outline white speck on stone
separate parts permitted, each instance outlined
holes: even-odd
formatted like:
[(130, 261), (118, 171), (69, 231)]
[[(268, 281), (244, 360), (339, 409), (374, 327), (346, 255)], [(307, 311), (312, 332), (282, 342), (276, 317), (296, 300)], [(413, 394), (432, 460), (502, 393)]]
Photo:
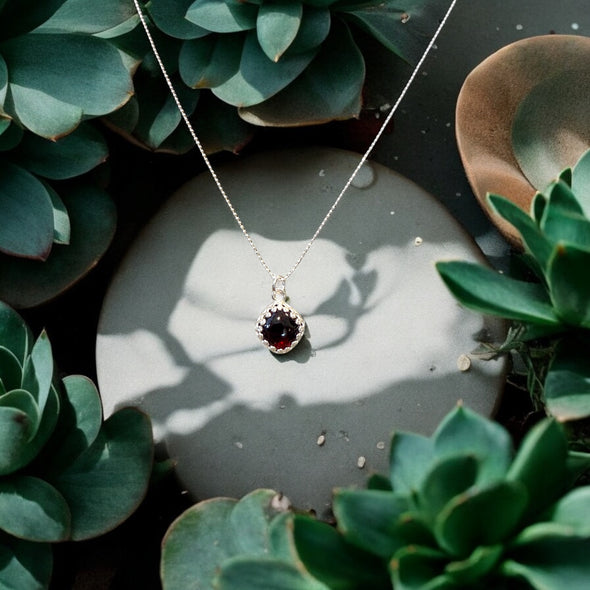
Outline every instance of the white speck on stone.
[(516, 30), (521, 31), (525, 28), (524, 27), (522, 24), (517, 24), (516, 26)]
[(390, 211), (390, 215), (392, 216), (395, 215), (395, 211)]
[(461, 197), (462, 195), (462, 193), (460, 192), (456, 192), (455, 195), (457, 197)]
[(471, 361), (470, 357), (466, 354), (462, 354), (458, 357), (457, 361), (457, 365), (458, 369), (462, 372), (465, 372), (469, 370), (471, 366)]
[(385, 449), (386, 443), (382, 441), (380, 441), (376, 444), (376, 448), (380, 450), (381, 450)]
[(385, 103), (379, 106), (379, 111), (383, 113), (386, 112), (388, 112), (391, 108), (391, 104), (387, 103)]
[(447, 122), (445, 126), (448, 128), (452, 127), (451, 126), (451, 122)]
[(326, 442), (326, 438), (325, 433), (321, 433), (318, 437), (316, 443), (319, 446), (323, 446), (325, 443)]
[(319, 172), (319, 176), (321, 177), (325, 177), (326, 173), (324, 169), (321, 169)]
[(366, 459), (364, 456), (360, 456), (357, 461), (357, 466), (359, 469), (363, 469), (365, 467), (366, 463)]
[(418, 237), (415, 238), (414, 243), (415, 246), (419, 246), (423, 244), (423, 238), (418, 236)]
[(579, 30), (580, 27), (578, 23), (572, 23), (571, 26), (572, 30), (577, 30), (575, 31)]
[(244, 446), (242, 442), (238, 441), (236, 441), (235, 443), (234, 441), (234, 446), (239, 449), (243, 449)]

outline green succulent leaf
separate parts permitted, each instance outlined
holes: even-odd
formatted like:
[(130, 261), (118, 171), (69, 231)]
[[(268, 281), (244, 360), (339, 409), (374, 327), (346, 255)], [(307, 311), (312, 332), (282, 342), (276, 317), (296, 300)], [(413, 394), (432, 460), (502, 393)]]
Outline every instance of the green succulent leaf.
[(65, 290), (91, 269), (105, 252), (113, 237), (116, 224), (116, 209), (108, 194), (101, 189), (88, 185), (68, 188), (61, 195), (68, 211), (71, 223), (71, 237), (69, 246), (54, 245), (49, 257), (45, 262), (17, 259), (13, 257), (0, 256), (0, 298), (15, 307), (31, 307), (47, 301)]
[(530, 542), (515, 551), (511, 552), (510, 559), (506, 559), (501, 565), (502, 573), (507, 576), (513, 576), (526, 580), (532, 587), (550, 590), (560, 590), (564, 588), (571, 590), (583, 590), (587, 588), (590, 577), (590, 561), (588, 557), (590, 550), (590, 538), (565, 537), (557, 534), (552, 536), (546, 536)]
[(448, 564), (445, 569), (445, 573), (449, 575), (457, 584), (466, 587), (473, 587), (478, 581), (482, 581), (491, 571), (495, 569), (501, 558), (504, 552), (504, 545), (494, 545), (492, 546), (480, 546), (476, 548), (468, 558), (462, 561), (455, 561)]
[[(6, 99), (8, 88), (9, 79), (8, 74), (8, 70), (5, 59), (0, 55), (0, 114), (5, 115), (3, 108), (4, 103)], [(10, 119), (4, 118), (2, 122), (2, 133), (5, 130), (10, 122)]]
[(547, 238), (555, 242), (563, 242), (586, 249), (590, 249), (590, 220), (585, 217), (579, 202), (573, 192), (564, 182), (560, 181), (552, 186), (549, 190), (549, 203), (545, 208), (541, 219), (540, 226)]
[(538, 191), (535, 195), (531, 204), (531, 215), (535, 222), (539, 225), (544, 214), (545, 209), (548, 203), (548, 198), (543, 194)]
[(84, 174), (105, 161), (108, 155), (108, 149), (105, 139), (99, 131), (88, 123), (83, 123), (75, 131), (56, 142), (48, 140), (32, 134), (25, 134), (14, 155), (18, 164), (35, 174), (53, 180), (67, 179)]
[(21, 389), (14, 389), (0, 396), (0, 407), (17, 409), (23, 412), (27, 417), (27, 423), (30, 424), (30, 431), (27, 443), (36, 435), (41, 421), (41, 413), (34, 397), (28, 391)]
[(12, 352), (22, 367), (31, 349), (33, 338), (30, 330), (19, 314), (0, 300), (0, 346), (4, 347)]
[(342, 8), (337, 8), (351, 20), (367, 31), (387, 48), (409, 63), (416, 63), (423, 52), (430, 38), (435, 31), (447, 7), (447, 3), (440, 0), (406, 0), (402, 3), (398, 0), (386, 0), (382, 2), (373, 2), (345, 3)]
[(524, 514), (529, 499), (526, 487), (518, 481), (501, 481), (482, 489), (474, 488), (454, 498), (439, 514), (435, 523), (434, 532), (440, 546), (453, 555), (465, 559), (479, 546), (490, 546), (503, 542), (514, 533)]
[(169, 528), (163, 541), (160, 573), (164, 590), (185, 589), (192, 590), (211, 587), (218, 566), (234, 553), (233, 544), (235, 536), (233, 531), (227, 529), (227, 521), (237, 501), (232, 499), (217, 498), (201, 502), (185, 511)]
[[(216, 580), (215, 588), (219, 590), (259, 590), (265, 588), (276, 590), (332, 590), (330, 587), (316, 580), (304, 570), (289, 562), (284, 562), (268, 557), (250, 557), (238, 556), (228, 560), (225, 564)], [(182, 588), (197, 590), (198, 586), (183, 586)], [(164, 587), (168, 590), (180, 589), (180, 586)]]
[(527, 249), (538, 263), (541, 277), (545, 274), (548, 262), (553, 251), (553, 243), (543, 233), (535, 220), (515, 204), (501, 196), (491, 194), (487, 197), (496, 212), (502, 217), (509, 222), (518, 230)]
[(194, 126), (205, 150), (209, 153), (213, 153), (225, 150), (237, 153), (251, 140), (254, 134), (253, 127), (240, 118), (236, 109), (217, 99), (210, 93), (204, 93), (199, 104), (199, 112), (208, 113), (206, 117), (199, 116), (195, 117)]
[(550, 299), (542, 286), (537, 284), (516, 280), (484, 267), (473, 263), (460, 261), (437, 262), (436, 267), (443, 280), (451, 292), (465, 307), (481, 313), (498, 316), (518, 321), (528, 322), (551, 328), (560, 327), (561, 322), (554, 312)]
[(257, 15), (256, 28), (258, 41), (262, 49), (269, 59), (277, 63), (296, 38), (302, 21), (303, 9), (303, 4), (299, 2), (286, 3), (275, 1), (266, 2), (261, 5)]
[(304, 3), (300, 25), (295, 38), (288, 49), (289, 54), (304, 53), (320, 46), (326, 40), (331, 29), (332, 20), (329, 8), (317, 8)]
[(546, 517), (553, 523), (567, 526), (570, 534), (582, 537), (590, 537), (590, 486), (583, 486), (572, 490), (558, 501), (550, 510)]
[(45, 472), (57, 474), (64, 470), (93, 444), (99, 434), (102, 424), (102, 406), (99, 394), (93, 382), (88, 378), (78, 375), (72, 375), (63, 379), (63, 394), (59, 417), (59, 421), (49, 446), (45, 451), (43, 466)]
[(23, 369), (23, 381), (22, 386), (33, 395), (41, 413), (43, 412), (50, 394), (50, 390), (53, 378), (54, 370), (52, 348), (47, 334), (44, 330), (37, 339), (27, 360)]
[(235, 546), (238, 551), (252, 555), (264, 555), (269, 549), (269, 525), (276, 516), (282, 513), (281, 509), (274, 502), (281, 497), (271, 490), (261, 489), (246, 495), (232, 508), (228, 518), (228, 525), (235, 531), (240, 531), (240, 535), (236, 535), (236, 541)]
[(574, 167), (572, 171), (571, 187), (579, 202), (587, 218), (590, 218), (590, 150), (587, 150), (580, 158)]
[[(185, 590), (210, 587), (218, 569), (226, 560), (235, 555), (260, 556), (266, 555), (270, 546), (271, 522), (285, 511), (273, 506), (277, 493), (271, 490), (256, 490), (238, 501), (232, 499), (220, 498), (201, 502), (184, 512), (169, 529), (163, 543), (161, 567), (161, 579), (166, 590), (181, 589)], [(241, 530), (246, 530), (253, 534), (242, 534)]]
[(22, 384), (22, 367), (16, 355), (10, 350), (0, 345), (0, 378), (2, 379), (5, 390), (8, 391), (20, 388)]
[(587, 273), (590, 266), (590, 249), (584, 249), (559, 241), (549, 262), (547, 276), (551, 297), (556, 314), (565, 322), (574, 326), (579, 326), (585, 328), (590, 328), (590, 282), (587, 278)]
[(479, 462), (478, 474), (476, 480), (479, 485), (490, 483), (502, 479), (508, 470), (512, 459), (512, 443), (508, 432), (497, 423), (487, 419), (459, 404), (455, 410), (449, 413), (441, 422), (433, 435), (435, 455), (440, 458), (461, 455), (474, 456)]
[[(153, 459), (153, 448), (151, 426), (149, 419), (145, 415), (133, 408), (124, 408), (114, 414), (104, 422), (99, 434), (87, 450), (55, 477), (50, 478), (52, 482), (65, 498), (71, 510), (72, 516), (71, 539), (76, 540), (87, 539), (112, 530), (132, 513), (142, 501), (146, 491), (151, 471)], [(85, 490), (84, 494), (80, 494), (81, 489)]]
[(53, 386), (50, 389), (49, 396), (39, 423), (34, 432), (34, 437), (22, 442), (19, 448), (15, 448), (17, 459), (13, 464), (13, 472), (18, 468), (24, 467), (30, 464), (42, 451), (50, 438), (54, 432), (60, 410), (60, 401), (57, 392)]
[(231, 0), (196, 0), (189, 8), (186, 14), (186, 19), (191, 22), (203, 28), (213, 32), (222, 33), (227, 33), (247, 30), (255, 28), (258, 9), (256, 5), (244, 2), (238, 2)]
[(228, 35), (217, 35), (184, 42), (179, 55), (179, 74), (186, 85), (192, 88), (212, 88), (223, 84), (239, 71), (241, 57), (244, 40), (242, 34), (232, 34)]
[(409, 546), (399, 550), (391, 561), (390, 566), (392, 573), (393, 584), (396, 590), (443, 590), (455, 588), (450, 577), (444, 574), (444, 568), (449, 558), (439, 551), (425, 547), (416, 546)]
[(43, 32), (64, 32), (93, 34), (98, 33), (114, 28), (136, 14), (133, 4), (130, 0), (102, 0), (99, 4), (92, 0), (66, 0), (53, 15), (35, 30)]
[(8, 589), (44, 590), (48, 588), (52, 572), (53, 559), (51, 545), (47, 543), (38, 543), (26, 541), (4, 535), (0, 539), (0, 562), (2, 566), (0, 570), (0, 587)]
[[(95, 36), (60, 33), (52, 34), (39, 33), (10, 39), (0, 45), (0, 51), (7, 63), (10, 79), (9, 88), (11, 103), (8, 113), (14, 116), (28, 129), (41, 136), (51, 139), (56, 139), (73, 131), (79, 124), (83, 117), (104, 115), (122, 106), (134, 92), (130, 74), (117, 48), (108, 42)], [(67, 78), (62, 74), (68, 72)]]
[(149, 13), (157, 27), (166, 34), (179, 39), (196, 39), (210, 34), (209, 30), (199, 26), (185, 18), (185, 16), (189, 8), (194, 2), (194, 0), (152, 0), (149, 5)]
[(579, 336), (562, 339), (558, 344), (548, 369), (544, 384), (544, 399), (550, 414), (560, 421), (575, 420), (590, 416), (590, 366), (588, 362), (588, 352), (590, 344), (587, 338)]
[(415, 433), (395, 432), (392, 437), (390, 452), (390, 477), (392, 485), (394, 491), (401, 494), (410, 494), (418, 490), (421, 486), (435, 457), (433, 441), (429, 438)]
[(290, 83), (305, 70), (317, 53), (317, 49), (294, 55), (284, 55), (282, 59), (276, 63), (270, 60), (262, 50), (258, 42), (255, 31), (247, 31), (242, 51), (239, 71), (226, 81), (212, 89), (213, 93), (223, 101), (238, 107), (250, 106), (261, 102), (276, 94)]
[(348, 542), (360, 548), (384, 559), (389, 559), (406, 541), (399, 533), (399, 522), (403, 514), (410, 509), (408, 498), (392, 492), (376, 490), (337, 489), (334, 494), (333, 503), (333, 508), (338, 524), (339, 529)]
[[(139, 117), (133, 131), (134, 135), (149, 148), (154, 150), (161, 149), (165, 143), (177, 129), (182, 120), (176, 103), (170, 94), (167, 87), (162, 86), (157, 79), (151, 84), (143, 86), (141, 94), (137, 98), (139, 110)], [(199, 100), (199, 92), (190, 89), (183, 85), (177, 85), (177, 94), (188, 116), (193, 113)], [(192, 137), (190, 145), (193, 146)]]
[(328, 524), (303, 515), (295, 515), (294, 520), (294, 538), (298, 557), (304, 565), (306, 571), (329, 588), (333, 588), (341, 590), (354, 590), (358, 588), (371, 588), (375, 590), (388, 587), (388, 579), (383, 570), (381, 561), (375, 555), (358, 548), (348, 542), (335, 528)]
[(0, 152), (7, 152), (11, 151), (18, 146), (24, 135), (24, 131), (22, 127), (11, 120), (0, 115), (0, 124), (2, 132), (0, 136)]
[[(365, 77), (365, 67), (364, 60), (347, 27), (335, 22), (327, 39), (321, 46), (319, 52), (303, 72), (281, 91), (261, 103), (240, 108), (240, 116), (245, 120), (256, 125), (289, 126), (320, 123), (335, 119), (342, 119), (358, 116), (362, 103), (362, 93)], [(285, 57), (292, 54), (290, 48)], [(296, 39), (293, 45), (298, 44)]]
[(67, 0), (45, 0), (42, 4), (35, 0), (4, 0), (0, 5), (2, 12), (0, 23), (0, 38), (10, 38), (35, 29), (49, 19)]
[(479, 462), (476, 456), (465, 454), (446, 457), (435, 463), (425, 480), (419, 493), (419, 505), (421, 510), (430, 521), (434, 521), (437, 515), (453, 498), (469, 489), (476, 481), (478, 473)]
[(69, 215), (66, 207), (58, 193), (46, 182), (44, 185), (50, 197), (53, 209), (54, 231), (53, 240), (55, 244), (67, 245), (70, 243), (71, 231), (71, 227)]
[(50, 196), (42, 183), (34, 176), (22, 168), (6, 161), (0, 161), (0, 251), (11, 255), (41, 260), (46, 260), (52, 247), (54, 227), (53, 216), (53, 209)]
[(34, 425), (27, 413), (20, 409), (11, 407), (4, 407), (0, 406), (0, 475), (10, 474), (20, 468), (23, 464), (21, 456), (22, 451), (26, 446), (34, 429)]
[(40, 542), (55, 542), (62, 541), (68, 538), (70, 530), (70, 511), (64, 498), (55, 488), (43, 480), (30, 476), (22, 475), (0, 480), (0, 528), (10, 534), (22, 539)]
[(512, 464), (506, 476), (507, 480), (521, 483), (526, 489), (529, 497), (526, 509), (526, 516), (532, 516), (547, 508), (563, 492), (566, 485), (565, 481), (567, 450), (567, 441), (561, 428), (554, 419), (546, 419), (536, 425), (529, 431), (521, 444)]

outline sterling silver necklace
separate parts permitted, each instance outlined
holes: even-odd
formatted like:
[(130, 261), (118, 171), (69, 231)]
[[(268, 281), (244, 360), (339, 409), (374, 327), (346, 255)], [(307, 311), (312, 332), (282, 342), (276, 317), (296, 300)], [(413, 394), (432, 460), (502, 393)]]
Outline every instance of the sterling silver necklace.
[(181, 115), (216, 185), (244, 236), (261, 264), (272, 279), (272, 301), (263, 311), (256, 322), (256, 334), (263, 345), (275, 354), (284, 354), (289, 352), (302, 340), (305, 330), (305, 322), (302, 316), (287, 303), (286, 281), (297, 269), (334, 212), (360, 170), (365, 163), (406, 94), (445, 25), (458, 0), (452, 0), (450, 5), (395, 103), (392, 107), (372, 141), (340, 192), (297, 259), (288, 271), (282, 274), (273, 272), (247, 230), (220, 181), (182, 105), (151, 34), (145, 13), (137, 0), (133, 0), (137, 12), (144, 29), (155, 58)]

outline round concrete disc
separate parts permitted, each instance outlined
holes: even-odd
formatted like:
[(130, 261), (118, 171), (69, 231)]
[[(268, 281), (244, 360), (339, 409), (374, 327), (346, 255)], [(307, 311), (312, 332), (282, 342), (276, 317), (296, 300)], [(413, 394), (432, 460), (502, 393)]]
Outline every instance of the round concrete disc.
[[(505, 363), (485, 360), (465, 357), (479, 345), (476, 339), (501, 340), (504, 325), (462, 309), (444, 287), (433, 265), (440, 259), (483, 259), (474, 243), (433, 197), (393, 171), (373, 163), (365, 165), (299, 268), (287, 282), (288, 302), (307, 319), (307, 336), (290, 354), (275, 356), (262, 346), (255, 335), (256, 318), (271, 300), (271, 280), (240, 231), (208, 174), (200, 175), (181, 188), (150, 223), (122, 263), (105, 300), (97, 342), (98, 379), (107, 415), (120, 406), (137, 405), (152, 417), (156, 437), (177, 462), (178, 477), (197, 500), (219, 495), (239, 497), (255, 488), (268, 487), (284, 492), (296, 506), (325, 514), (334, 486), (363, 485), (370, 472), (387, 472), (390, 434), (395, 430), (411, 430), (429, 434), (458, 401), (488, 416), (493, 413), (503, 386)], [(331, 149), (304, 149), (251, 156), (220, 169), (219, 176), (252, 237), (274, 273), (289, 271), (360, 159), (357, 154)]]

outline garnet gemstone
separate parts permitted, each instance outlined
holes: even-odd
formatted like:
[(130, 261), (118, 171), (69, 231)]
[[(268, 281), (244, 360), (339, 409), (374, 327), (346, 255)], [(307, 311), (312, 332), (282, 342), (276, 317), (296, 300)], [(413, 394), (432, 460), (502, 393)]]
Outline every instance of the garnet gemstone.
[(283, 354), (288, 352), (294, 348), (302, 338), (305, 330), (305, 323), (302, 316), (298, 312), (283, 301), (275, 301), (268, 306), (262, 313), (258, 319), (256, 329), (259, 338), (266, 347), (272, 352), (276, 354)]
[(271, 313), (262, 326), (261, 331), (263, 337), (269, 344), (279, 350), (287, 348), (293, 345), (299, 333), (300, 329), (296, 319), (292, 318), (288, 311), (278, 310)]

